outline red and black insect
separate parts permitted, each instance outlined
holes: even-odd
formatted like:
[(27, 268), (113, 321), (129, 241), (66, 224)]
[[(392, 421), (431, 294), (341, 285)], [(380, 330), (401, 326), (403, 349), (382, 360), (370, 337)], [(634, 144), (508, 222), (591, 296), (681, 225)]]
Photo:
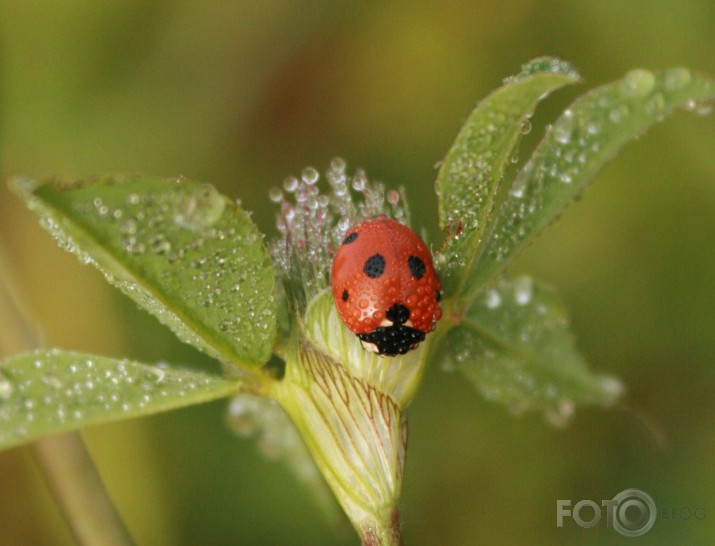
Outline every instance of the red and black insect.
[(403, 354), (416, 347), (435, 326), (442, 314), (440, 304), (442, 286), (436, 274), (428, 247), (411, 229), (386, 216), (366, 220), (349, 229), (334, 258), (332, 270), (332, 291), (339, 314), (348, 328), (358, 336), (365, 348), (384, 356)]

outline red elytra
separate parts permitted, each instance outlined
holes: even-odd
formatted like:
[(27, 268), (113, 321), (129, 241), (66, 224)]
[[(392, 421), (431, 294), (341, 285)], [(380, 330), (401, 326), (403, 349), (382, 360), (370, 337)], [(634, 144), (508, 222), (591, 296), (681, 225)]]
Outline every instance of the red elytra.
[(434, 269), (431, 255), (425, 243), (409, 228), (386, 216), (380, 216), (363, 222), (348, 230), (334, 258), (332, 270), (332, 290), (336, 306), (343, 321), (360, 339), (367, 349), (386, 356), (403, 354), (416, 347), (435, 326), (442, 314), (439, 302), (442, 286)]

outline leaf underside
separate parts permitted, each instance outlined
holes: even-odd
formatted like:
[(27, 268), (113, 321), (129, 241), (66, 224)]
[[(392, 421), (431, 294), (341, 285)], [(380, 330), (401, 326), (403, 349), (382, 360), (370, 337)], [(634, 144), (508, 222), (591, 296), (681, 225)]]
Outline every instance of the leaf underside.
[(550, 420), (558, 424), (566, 421), (577, 403), (611, 405), (624, 390), (616, 378), (592, 374), (577, 351), (569, 330), (567, 314), (554, 292), (525, 278), (495, 280), (518, 254), (578, 196), (598, 171), (622, 146), (680, 107), (693, 110), (715, 97), (715, 81), (678, 67), (657, 73), (636, 69), (623, 78), (581, 96), (549, 127), (539, 146), (510, 183), (501, 183), (507, 161), (517, 152), (520, 130), (538, 101), (548, 92), (578, 78), (555, 59), (539, 59), (526, 65), (524, 72), (488, 97), (474, 110), (445, 159), (437, 179), (441, 223), (448, 233), (444, 251), (437, 261), (449, 295), (464, 318), (448, 331), (445, 345), (451, 364), (469, 378), (486, 398), (505, 404), (516, 412), (542, 409)]
[(614, 377), (595, 374), (588, 369), (585, 361), (576, 349), (565, 308), (554, 291), (534, 282), (528, 277), (521, 276), (513, 279), (503, 279), (480, 294), (461, 323), (449, 332), (447, 341), (451, 365), (467, 377), (487, 399), (503, 404), (516, 413), (531, 410), (541, 410), (553, 424), (565, 424), (578, 404), (612, 405), (623, 392), (622, 384)]

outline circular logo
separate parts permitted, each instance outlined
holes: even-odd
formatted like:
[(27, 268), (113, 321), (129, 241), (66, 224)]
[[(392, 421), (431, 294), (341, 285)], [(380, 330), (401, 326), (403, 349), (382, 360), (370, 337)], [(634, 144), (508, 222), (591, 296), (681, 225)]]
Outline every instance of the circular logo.
[(632, 537), (637, 537), (642, 535), (649, 531), (654, 525), (657, 515), (655, 503), (651, 497), (646, 493), (637, 489), (627, 489), (617, 494), (613, 499), (616, 503), (613, 514), (612, 527), (623, 536)]

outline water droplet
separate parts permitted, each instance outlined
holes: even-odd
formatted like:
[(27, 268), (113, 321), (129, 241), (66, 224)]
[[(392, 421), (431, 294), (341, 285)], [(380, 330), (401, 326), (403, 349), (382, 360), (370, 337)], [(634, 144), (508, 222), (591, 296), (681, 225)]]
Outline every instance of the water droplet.
[(629, 111), (627, 106), (623, 105), (619, 105), (612, 109), (609, 113), (609, 119), (615, 123), (619, 123), (628, 115)]
[(199, 231), (211, 226), (219, 220), (223, 214), (225, 207), (226, 201), (220, 193), (210, 186), (205, 186), (201, 193), (188, 195), (183, 197), (178, 205), (174, 219), (177, 224), (192, 231)]
[(533, 294), (533, 283), (530, 277), (522, 276), (514, 281), (514, 296), (515, 302), (519, 305), (525, 305), (530, 302)]
[(160, 234), (156, 234), (150, 238), (149, 243), (151, 250), (156, 254), (168, 254), (171, 250), (171, 245), (170, 241), (166, 239), (166, 237)]
[(656, 93), (651, 97), (649, 99), (645, 106), (646, 113), (654, 114), (660, 112), (663, 108), (665, 104), (665, 99), (662, 93)]
[(573, 401), (568, 399), (563, 399), (558, 402), (556, 406), (546, 410), (544, 415), (547, 421), (553, 426), (561, 428), (568, 424), (574, 413), (575, 409), (575, 405)]
[(560, 174), (559, 179), (562, 183), (567, 184), (569, 184), (573, 182), (573, 176), (570, 171), (565, 171)]
[(650, 71), (642, 69), (634, 69), (627, 73), (623, 79), (621, 85), (622, 91), (626, 96), (636, 98), (647, 96), (652, 90), (655, 84), (655, 75)]
[(520, 132), (522, 135), (526, 135), (531, 132), (532, 126), (532, 125), (529, 119), (524, 119), (520, 127)]
[(552, 135), (559, 143), (564, 144), (569, 143), (573, 132), (574, 126), (573, 111), (567, 108), (554, 124), (551, 130)]
[(356, 191), (361, 191), (365, 190), (367, 182), (367, 177), (363, 171), (357, 171), (353, 178), (352, 183), (352, 188)]
[(43, 384), (57, 390), (62, 389), (63, 385), (62, 381), (57, 377), (48, 373), (47, 375), (42, 376), (41, 380)]
[(688, 84), (691, 80), (691, 73), (687, 68), (677, 67), (666, 71), (664, 77), (664, 86), (666, 90), (671, 92), (682, 88)]
[[(510, 190), (510, 194), (515, 198), (520, 199), (524, 196), (526, 188), (527, 188), (528, 176), (522, 176), (522, 172), (520, 175), (516, 177), (512, 186)], [(529, 171), (526, 166), (524, 169), (524, 173), (528, 173)], [(531, 163), (528, 165), (532, 165)]]
[(620, 398), (624, 391), (624, 388), (622, 382), (616, 378), (611, 376), (605, 376), (601, 378), (601, 386), (607, 394), (607, 404), (611, 403)]
[(228, 420), (232, 430), (241, 436), (245, 437), (254, 434), (257, 429), (257, 425), (255, 417), (256, 412), (260, 410), (260, 404), (256, 397), (249, 395), (238, 395), (231, 400), (228, 411)]
[(0, 400), (5, 400), (9, 399), (12, 394), (14, 390), (13, 386), (9, 379), (0, 371)]
[(299, 183), (297, 179), (293, 176), (289, 176), (284, 179), (283, 186), (284, 190), (289, 193), (293, 193), (297, 190)]
[(501, 297), (499, 293), (496, 289), (489, 289), (486, 294), (486, 298), (485, 303), (486, 307), (490, 309), (494, 309), (498, 308), (501, 304)]
[(145, 250), (145, 246), (141, 243), (137, 237), (133, 236), (129, 236), (122, 239), (122, 247), (124, 251), (130, 254), (138, 255), (142, 254)]
[(537, 73), (544, 72), (559, 73), (567, 75), (576, 79), (580, 78), (578, 74), (569, 63), (560, 59), (551, 57), (542, 57), (532, 60), (522, 66), (521, 72), (515, 76), (504, 79), (505, 84), (518, 81)]
[(306, 167), (303, 171), (301, 175), (301, 179), (308, 185), (313, 185), (317, 183), (319, 179), (319, 173), (315, 168), (311, 167)]
[(276, 187), (272, 187), (269, 191), (269, 198), (272, 202), (277, 203), (281, 202), (283, 198), (283, 194), (281, 190), (280, 189)]
[(136, 193), (132, 193), (127, 197), (126, 202), (129, 206), (130, 205), (134, 206), (140, 203), (140, 196)]
[(330, 170), (338, 172), (344, 172), (346, 168), (346, 163), (344, 159), (340, 157), (336, 157), (331, 160), (330, 165)]
[(595, 121), (590, 121), (586, 126), (586, 130), (589, 135), (596, 135), (600, 132), (600, 127), (598, 121), (594, 120)]
[(136, 234), (137, 230), (137, 222), (132, 219), (128, 219), (122, 223), (119, 227), (119, 233), (126, 235), (131, 235)]

